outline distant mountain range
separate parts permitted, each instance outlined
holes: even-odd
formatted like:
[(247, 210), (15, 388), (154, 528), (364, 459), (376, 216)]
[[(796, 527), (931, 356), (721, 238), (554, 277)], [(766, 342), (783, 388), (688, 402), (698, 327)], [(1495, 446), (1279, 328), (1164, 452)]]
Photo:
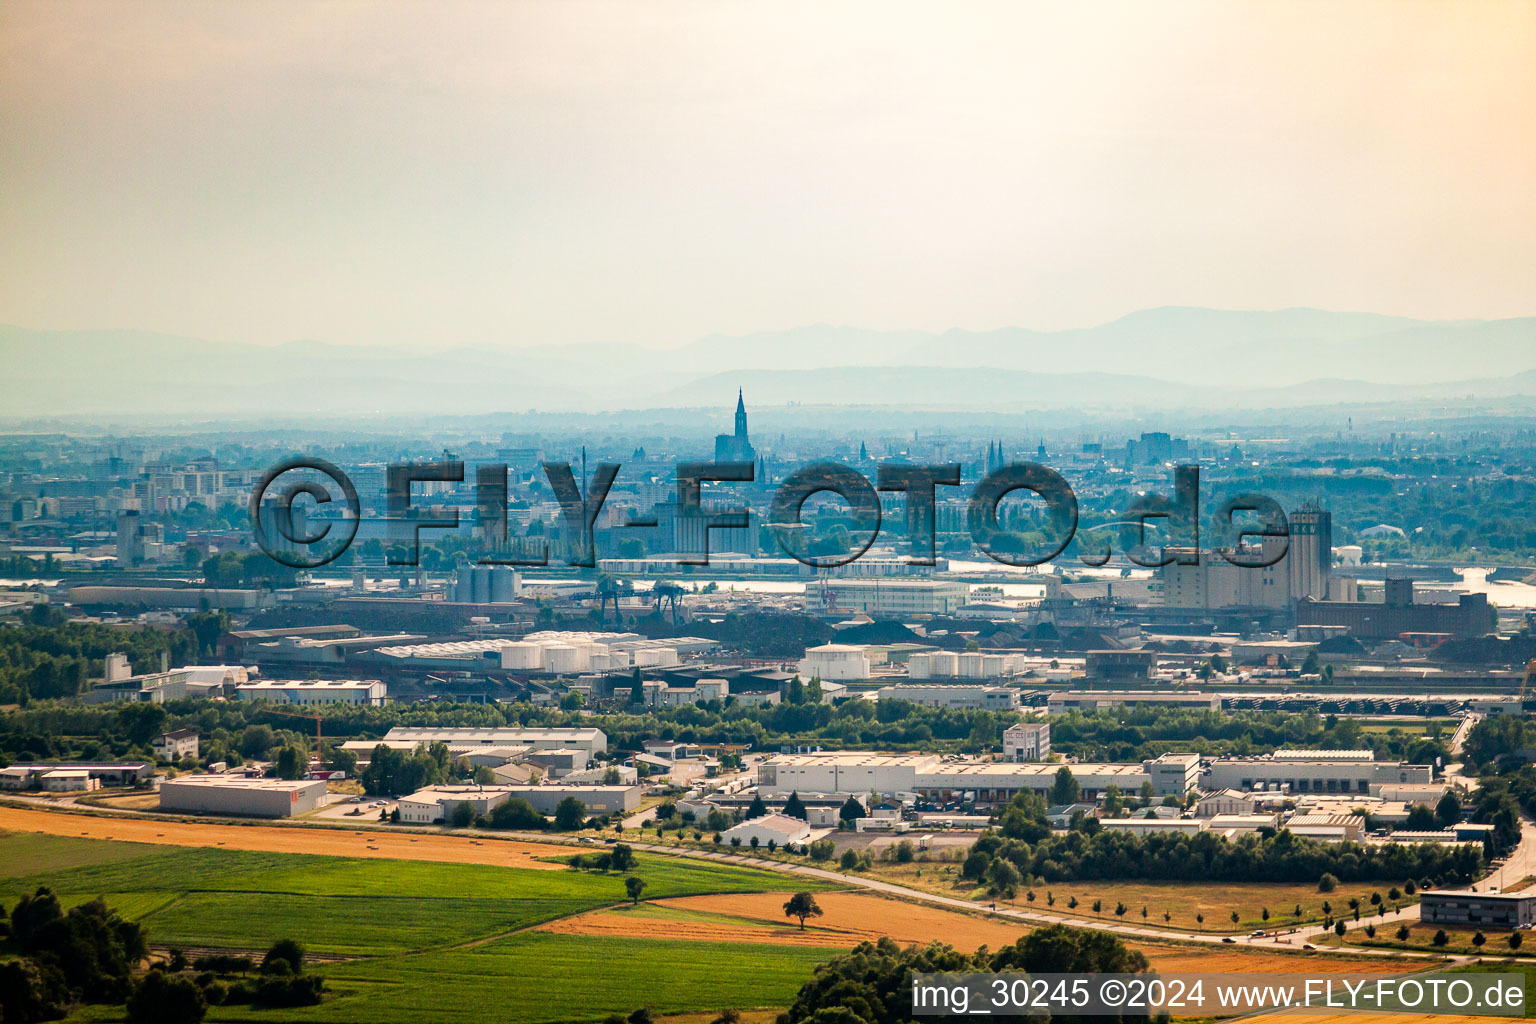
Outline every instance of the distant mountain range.
[(1259, 313), (1170, 307), (1143, 311), (1097, 327), (1049, 332), (1007, 327), (996, 331), (888, 332), (822, 325), (734, 337), (710, 336), (676, 349), (658, 350), (622, 344), (553, 345), (501, 350), (482, 345), (421, 351), (303, 341), (267, 347), (132, 331), (44, 331), (0, 325), (0, 416), (12, 419), (140, 415), (157, 419), (369, 415), (463, 415), (495, 412), (635, 410), (729, 405), (741, 386), (752, 405), (877, 406), (968, 409), (1190, 410), (1536, 397), (1536, 318), (1431, 322), (1370, 314), (1294, 309)]

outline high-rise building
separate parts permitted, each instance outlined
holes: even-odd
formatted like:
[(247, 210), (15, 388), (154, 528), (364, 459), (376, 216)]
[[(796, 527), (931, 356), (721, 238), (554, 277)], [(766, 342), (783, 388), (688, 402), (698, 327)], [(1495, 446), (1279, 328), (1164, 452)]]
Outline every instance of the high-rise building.
[(116, 560), (118, 568), (128, 568), (137, 566), (143, 563), (145, 555), (144, 542), (144, 534), (139, 512), (134, 510), (120, 512), (117, 519)]

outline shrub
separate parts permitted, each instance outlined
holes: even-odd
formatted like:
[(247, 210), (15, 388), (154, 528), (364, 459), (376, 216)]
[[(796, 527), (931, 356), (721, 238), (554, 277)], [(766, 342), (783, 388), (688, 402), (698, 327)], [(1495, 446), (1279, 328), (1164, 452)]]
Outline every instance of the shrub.
[(1318, 884), (1318, 891), (1326, 893), (1333, 892), (1337, 888), (1338, 882), (1338, 878), (1334, 875), (1330, 873), (1324, 873), (1320, 878)]
[(126, 1016), (129, 1024), (200, 1024), (206, 1013), (206, 1002), (203, 992), (189, 980), (157, 970), (152, 970), (143, 977), (126, 1001)]

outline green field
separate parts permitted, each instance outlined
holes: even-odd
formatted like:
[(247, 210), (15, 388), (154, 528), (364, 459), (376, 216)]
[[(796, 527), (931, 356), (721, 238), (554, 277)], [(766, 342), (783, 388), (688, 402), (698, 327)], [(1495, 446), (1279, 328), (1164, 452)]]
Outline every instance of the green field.
[(88, 841), (33, 833), (0, 832), (0, 880), (34, 873), (44, 866), (52, 870), (113, 863), (140, 857), (160, 848), (144, 844)]
[[(47, 885), (69, 906), (100, 896), (125, 916), (143, 922), (152, 945), (261, 950), (278, 938), (296, 938), (314, 953), (357, 958), (315, 965), (331, 989), (321, 1006), (281, 1011), (211, 1006), (208, 1021), (288, 1020), (337, 1022), (434, 1024), (464, 1018), (520, 1023), (593, 1020), (647, 1006), (657, 1013), (781, 1007), (835, 949), (564, 935), (524, 930), (551, 919), (626, 902), (622, 876), (601, 873), (135, 845), (96, 840), (0, 834), (0, 903), (8, 908), (23, 895)], [(636, 874), (647, 881), (646, 898), (715, 893), (826, 889), (815, 881), (735, 866), (640, 854)], [(120, 1021), (122, 1007), (81, 1008), (72, 1021)], [(673, 911), (645, 905), (633, 912), (657, 915), (658, 933)]]
[(242, 1007), (212, 1007), (208, 1021), (364, 1021), (370, 1024), (409, 1024), (463, 1020), (512, 1024), (593, 1020), (647, 1006), (656, 1014), (786, 1006), (818, 965), (842, 950), (638, 939), (620, 939), (527, 932), (473, 948), (328, 965), (323, 972), (333, 992), (320, 1006), (287, 1010), (252, 1011)]

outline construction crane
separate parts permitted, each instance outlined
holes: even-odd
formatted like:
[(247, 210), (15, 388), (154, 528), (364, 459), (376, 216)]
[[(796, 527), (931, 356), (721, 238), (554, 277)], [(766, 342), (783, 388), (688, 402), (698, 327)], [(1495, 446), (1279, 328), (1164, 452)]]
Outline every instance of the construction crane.
[(1536, 659), (1530, 659), (1526, 665), (1519, 693), (1519, 697), (1523, 704), (1527, 689), (1532, 681), (1533, 677), (1536, 677)]
[(322, 719), (320, 715), (293, 711), (287, 711), (268, 708), (264, 708), (262, 712), (281, 716), (302, 718), (312, 720), (316, 727), (316, 743), (314, 759), (317, 763), (323, 759), (322, 740)]

